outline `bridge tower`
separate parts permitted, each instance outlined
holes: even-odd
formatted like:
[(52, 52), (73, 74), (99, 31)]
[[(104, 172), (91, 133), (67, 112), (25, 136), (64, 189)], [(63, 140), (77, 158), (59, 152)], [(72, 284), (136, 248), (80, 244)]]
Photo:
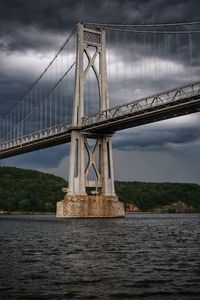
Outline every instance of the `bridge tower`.
[(111, 137), (109, 133), (99, 134), (89, 134), (81, 130), (82, 121), (85, 115), (85, 109), (84, 105), (87, 100), (85, 97), (85, 87), (88, 73), (90, 69), (95, 75), (95, 79), (98, 87), (99, 109), (100, 112), (107, 109), (109, 104), (107, 87), (106, 56), (105, 30), (101, 28), (88, 28), (82, 23), (78, 23), (77, 28), (77, 45), (75, 83), (74, 104), (72, 122), (71, 141), (71, 145), (69, 167), (69, 172), (68, 191), (63, 200), (57, 203), (57, 217), (63, 217), (67, 218), (76, 217), (119, 217), (124, 216), (124, 207), (123, 203), (119, 201), (115, 193), (114, 182), (112, 148)]

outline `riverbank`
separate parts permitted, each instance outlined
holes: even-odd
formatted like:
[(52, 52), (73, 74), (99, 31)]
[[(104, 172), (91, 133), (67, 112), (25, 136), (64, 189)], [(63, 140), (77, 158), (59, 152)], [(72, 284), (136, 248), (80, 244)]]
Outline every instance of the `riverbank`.
[(0, 211), (0, 216), (3, 215), (55, 215), (55, 213), (49, 212), (29, 212), (25, 211), (27, 212), (23, 211)]
[(145, 212), (141, 211), (136, 205), (130, 204), (126, 204), (125, 207), (125, 212), (128, 213), (195, 213), (193, 212), (198, 213), (193, 206), (185, 204), (184, 202), (180, 201), (176, 202), (175, 202), (169, 205), (165, 205), (160, 207), (156, 207), (152, 209)]
[[(184, 202), (180, 201), (176, 202), (175, 202), (169, 205), (165, 205), (160, 207), (156, 207), (151, 209), (147, 211), (143, 211), (137, 206), (133, 204), (125, 204), (125, 213), (128, 214), (132, 214), (151, 213), (159, 213), (157, 214), (166, 213), (198, 213), (193, 206), (185, 204)], [(0, 216), (3, 215), (55, 215), (55, 213), (53, 212), (43, 212), (23, 211), (12, 211), (0, 210)]]

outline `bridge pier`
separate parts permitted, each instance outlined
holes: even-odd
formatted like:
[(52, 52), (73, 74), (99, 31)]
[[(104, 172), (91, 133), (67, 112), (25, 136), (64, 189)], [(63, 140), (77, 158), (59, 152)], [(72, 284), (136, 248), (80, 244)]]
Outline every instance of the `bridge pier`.
[(94, 218), (122, 217), (124, 216), (124, 206), (122, 202), (120, 202), (116, 196), (105, 196), (101, 195), (93, 196), (89, 195), (83, 196), (74, 195), (76, 196), (70, 196), (66, 195), (63, 200), (57, 203), (57, 212), (56, 216), (63, 218)]
[(63, 200), (57, 203), (57, 212), (55, 216), (65, 218), (94, 217), (124, 217), (124, 204), (119, 201), (115, 193), (114, 182), (113, 165), (112, 150), (111, 137), (107, 136), (102, 136), (97, 138), (93, 138), (93, 143), (89, 144), (87, 136), (80, 132), (75, 131), (71, 134), (72, 138), (70, 156), (69, 174), (68, 193), (65, 195)]
[[(100, 134), (94, 133), (92, 134), (81, 131), (82, 121), (85, 115), (84, 103), (88, 100), (85, 97), (85, 88), (86, 78), (89, 70), (94, 72), (99, 92), (99, 112), (108, 109), (107, 81), (106, 66), (105, 39), (105, 31), (99, 28), (94, 30), (86, 27), (80, 22), (77, 27), (77, 52), (74, 102), (71, 138), (71, 145), (69, 167), (69, 174), (68, 191), (63, 200), (57, 203), (57, 217), (71, 218), (76, 217), (120, 217), (124, 216), (124, 204), (119, 201), (115, 193), (114, 182), (112, 147), (111, 138), (109, 133)], [(87, 65), (83, 64), (87, 61)]]

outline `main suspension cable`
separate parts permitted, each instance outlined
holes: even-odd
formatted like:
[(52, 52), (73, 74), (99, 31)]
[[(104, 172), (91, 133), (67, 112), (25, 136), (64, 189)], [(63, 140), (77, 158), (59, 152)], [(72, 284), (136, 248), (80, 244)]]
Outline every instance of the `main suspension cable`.
[(2, 122), (7, 118), (18, 105), (19, 104), (23, 101), (25, 97), (29, 95), (32, 90), (37, 84), (44, 75), (48, 70), (51, 66), (58, 56), (62, 51), (70, 40), (74, 33), (75, 33), (76, 29), (74, 27), (73, 29), (65, 41), (60, 48), (57, 53), (54, 57), (50, 62), (48, 65), (40, 75), (32, 84), (27, 91), (17, 102), (7, 114), (1, 121)]

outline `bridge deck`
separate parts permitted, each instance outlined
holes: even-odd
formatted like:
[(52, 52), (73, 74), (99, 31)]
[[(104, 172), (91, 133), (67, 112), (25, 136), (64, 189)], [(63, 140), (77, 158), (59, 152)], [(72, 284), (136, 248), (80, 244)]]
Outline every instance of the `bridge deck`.
[(95, 117), (92, 123), (88, 122), (83, 127), (86, 132), (90, 132), (103, 133), (110, 132), (110, 133), (127, 128), (134, 127), (171, 118), (185, 115), (197, 112), (200, 110), (200, 95), (188, 95), (188, 98), (180, 99), (171, 103), (160, 104), (156, 106), (152, 107), (144, 107), (133, 112), (129, 110), (125, 113), (118, 112), (112, 116), (112, 115), (105, 117), (101, 116), (98, 121)]
[[(200, 82), (197, 82), (187, 85), (161, 93), (119, 106), (110, 109), (94, 115), (86, 117), (82, 121), (82, 126), (75, 128), (78, 130), (84, 131), (86, 134), (95, 136), (97, 134), (111, 134), (118, 130), (142, 125), (179, 116), (197, 112), (200, 110)], [(11, 141), (1, 142), (0, 147), (0, 159), (9, 157), (39, 149), (45, 148), (64, 143), (70, 142), (71, 136), (72, 124), (63, 123), (51, 128), (50, 128), (21, 137)]]

